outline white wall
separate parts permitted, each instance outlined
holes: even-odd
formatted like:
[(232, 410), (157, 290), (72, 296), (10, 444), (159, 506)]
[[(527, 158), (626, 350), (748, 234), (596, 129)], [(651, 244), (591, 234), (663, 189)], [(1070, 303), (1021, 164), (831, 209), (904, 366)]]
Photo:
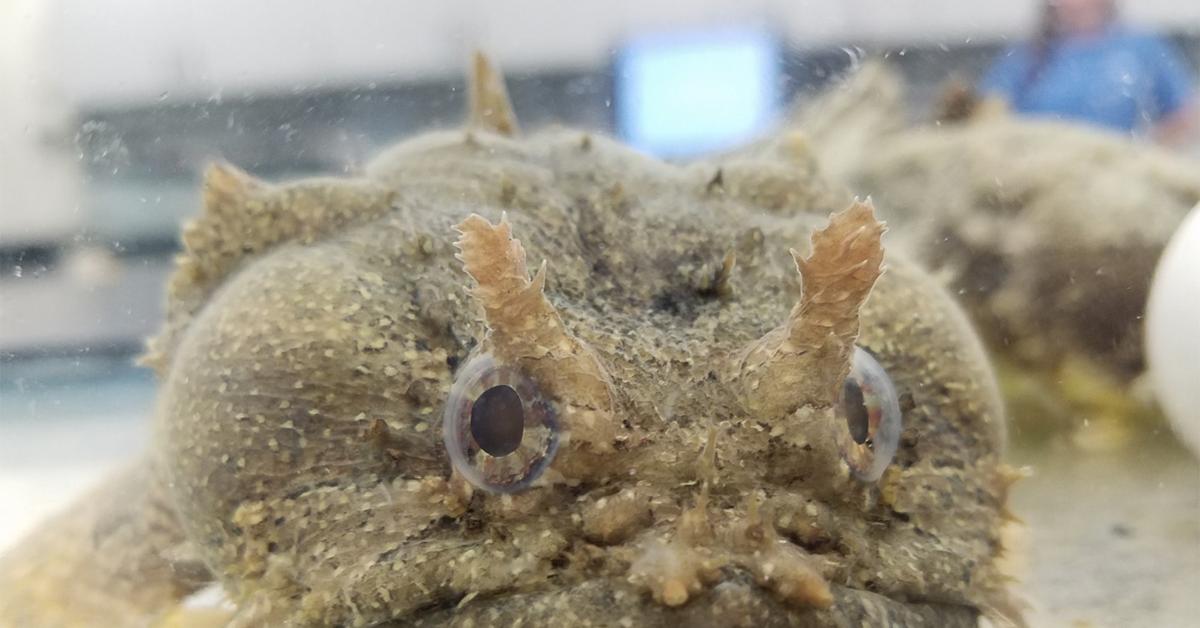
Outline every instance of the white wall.
[(71, 145), (69, 107), (58, 91), (59, 81), (47, 80), (44, 60), (47, 41), (38, 37), (44, 31), (44, 4), (35, 0), (0, 0), (0, 244), (53, 240), (76, 229), (81, 222), (78, 199), (79, 186), (78, 167)]

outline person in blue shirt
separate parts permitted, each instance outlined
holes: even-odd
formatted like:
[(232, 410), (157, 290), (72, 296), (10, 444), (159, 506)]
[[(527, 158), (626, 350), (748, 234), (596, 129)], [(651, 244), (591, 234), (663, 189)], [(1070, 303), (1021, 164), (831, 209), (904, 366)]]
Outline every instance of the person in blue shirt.
[(1126, 29), (1118, 23), (1115, 0), (1047, 0), (1043, 3), (1041, 28), (1033, 41), (1009, 49), (996, 61), (979, 86), (983, 94), (1003, 98), (1017, 113), (1076, 120), (1123, 132), (1149, 136), (1166, 143), (1183, 143), (1194, 129), (1197, 109), (1194, 82), (1185, 61), (1163, 38)]

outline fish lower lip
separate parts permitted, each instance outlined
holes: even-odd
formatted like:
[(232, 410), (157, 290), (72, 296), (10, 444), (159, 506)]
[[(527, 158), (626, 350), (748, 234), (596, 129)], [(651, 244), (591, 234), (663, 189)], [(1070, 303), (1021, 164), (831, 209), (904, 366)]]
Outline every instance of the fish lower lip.
[(656, 603), (647, 595), (619, 578), (595, 579), (568, 586), (528, 592), (510, 592), (467, 600), (447, 600), (445, 604), (428, 608), (417, 616), (382, 624), (376, 627), (464, 625), (522, 625), (533, 626), (574, 624), (628, 626), (745, 626), (755, 628), (782, 626), (830, 627), (851, 625), (874, 626), (977, 626), (979, 611), (972, 607), (950, 604), (902, 601), (867, 591), (836, 585), (832, 586), (835, 602), (829, 609), (795, 608), (787, 605), (753, 582), (747, 574), (737, 574), (698, 594), (681, 606), (673, 608)]

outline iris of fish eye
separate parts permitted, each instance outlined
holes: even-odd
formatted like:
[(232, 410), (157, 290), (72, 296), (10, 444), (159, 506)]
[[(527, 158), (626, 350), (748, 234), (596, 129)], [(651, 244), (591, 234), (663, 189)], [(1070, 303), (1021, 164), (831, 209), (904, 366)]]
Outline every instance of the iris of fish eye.
[(843, 457), (855, 477), (864, 482), (873, 482), (879, 479), (890, 464), (898, 448), (902, 422), (897, 392), (888, 374), (869, 352), (857, 347), (854, 351), (851, 370), (843, 384), (837, 408), (847, 427), (839, 438)]
[(443, 439), (450, 461), (456, 472), (476, 487), (496, 493), (515, 493), (527, 489), (543, 474), (555, 457), (560, 439), (557, 403), (542, 393), (538, 383), (519, 370), (485, 353), (473, 356), (459, 367), (449, 393), (443, 415)]
[(869, 439), (869, 411), (865, 404), (863, 392), (857, 381), (849, 378), (843, 383), (842, 409), (851, 438), (858, 444), (863, 444)]
[(482, 450), (495, 457), (507, 456), (517, 450), (520, 445), (524, 429), (525, 415), (520, 397), (512, 387), (502, 384), (487, 389), (476, 399), (471, 409), (470, 428), (472, 436)]

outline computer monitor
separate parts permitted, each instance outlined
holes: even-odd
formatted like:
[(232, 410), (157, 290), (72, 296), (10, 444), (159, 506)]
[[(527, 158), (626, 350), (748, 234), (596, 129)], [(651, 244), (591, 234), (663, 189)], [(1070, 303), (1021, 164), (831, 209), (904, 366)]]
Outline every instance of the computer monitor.
[(779, 38), (764, 29), (743, 28), (650, 35), (637, 37), (622, 48), (616, 60), (615, 93), (618, 132), (625, 141), (638, 149), (665, 158), (681, 158), (730, 148), (747, 141), (777, 122), (781, 103), (782, 49)]

